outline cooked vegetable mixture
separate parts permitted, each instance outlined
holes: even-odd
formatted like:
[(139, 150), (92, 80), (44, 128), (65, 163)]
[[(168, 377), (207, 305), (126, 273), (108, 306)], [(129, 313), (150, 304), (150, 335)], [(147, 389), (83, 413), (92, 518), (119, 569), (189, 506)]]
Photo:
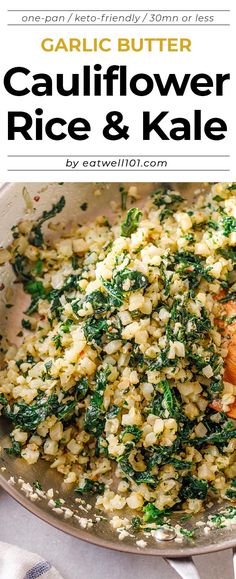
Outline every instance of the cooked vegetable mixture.
[(236, 327), (236, 315), (231, 315), (236, 295), (236, 184), (215, 184), (209, 193), (199, 194), (191, 206), (184, 201), (177, 191), (157, 190), (141, 210), (134, 207), (126, 210), (126, 197), (122, 188), (122, 213), (117, 213), (115, 226), (103, 216), (84, 226), (72, 225), (69, 233), (59, 224), (53, 237), (46, 236), (44, 222), (54, 217), (64, 208), (64, 196), (36, 222), (25, 220), (14, 227), (12, 243), (8, 255), (18, 280), (31, 300), (22, 320), (21, 346), (8, 345), (0, 375), (0, 399), (2, 415), (13, 421), (12, 447), (6, 451), (33, 464), (41, 457), (64, 476), (65, 483), (73, 483), (78, 494), (92, 493), (97, 496), (96, 505), (106, 511), (122, 510), (126, 505), (147, 522), (159, 521), (163, 514), (182, 509), (189, 514), (198, 512), (212, 499), (221, 497), (236, 500), (236, 428), (229, 416), (235, 416), (236, 376), (236, 350), (229, 347)]

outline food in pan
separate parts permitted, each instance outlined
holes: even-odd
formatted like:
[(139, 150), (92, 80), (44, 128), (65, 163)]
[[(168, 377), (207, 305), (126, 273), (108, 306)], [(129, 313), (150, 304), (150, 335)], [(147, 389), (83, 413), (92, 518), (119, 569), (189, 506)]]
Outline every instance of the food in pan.
[[(68, 229), (59, 214), (67, 200), (63, 196), (36, 221), (24, 220), (13, 228), (13, 240), (8, 250), (2, 250), (1, 261), (9, 260), (29, 300), (19, 330), (20, 345), (8, 344), (6, 338), (2, 338), (2, 366), (0, 372), (0, 393), (1, 413), (13, 423), (9, 453), (33, 464), (41, 457), (63, 476), (65, 484), (72, 485), (79, 497), (90, 493), (96, 495), (96, 506), (108, 512), (121, 512), (127, 506), (146, 521), (159, 520), (163, 514), (181, 510), (190, 514), (199, 512), (212, 500), (223, 498), (233, 502), (236, 498), (236, 428), (233, 423), (236, 413), (236, 187), (232, 184), (213, 184), (209, 193), (198, 194), (191, 204), (183, 199), (176, 190), (157, 190), (141, 209), (132, 206), (126, 209), (126, 195), (122, 191), (122, 210), (117, 211), (112, 226), (106, 217), (100, 216), (84, 225), (72, 224)], [(54, 234), (48, 235), (48, 223)]]

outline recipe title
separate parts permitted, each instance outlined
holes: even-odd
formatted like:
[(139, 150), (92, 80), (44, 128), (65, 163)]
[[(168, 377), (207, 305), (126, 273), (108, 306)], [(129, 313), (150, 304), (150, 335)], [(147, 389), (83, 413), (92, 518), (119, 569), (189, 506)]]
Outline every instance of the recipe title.
[[(217, 96), (222, 98), (231, 78), (229, 73), (218, 73), (211, 75), (201, 72), (193, 75), (189, 73), (181, 74), (170, 73), (160, 74), (156, 71), (150, 74), (141, 71), (134, 75), (130, 74), (127, 66), (114, 64), (105, 68), (98, 63), (92, 66), (86, 65), (80, 67), (79, 72), (71, 73), (70, 80), (62, 73), (57, 73), (50, 75), (43, 72), (32, 71), (23, 66), (17, 66), (9, 69), (4, 76), (4, 86), (7, 93), (19, 98), (33, 95), (38, 101), (33, 115), (24, 110), (14, 110), (8, 111), (8, 140), (12, 141), (17, 140), (42, 141), (47, 138), (57, 142), (67, 138), (79, 141), (85, 141), (91, 136), (92, 132), (98, 130), (90, 122), (89, 116), (82, 113), (72, 119), (56, 116), (49, 119), (39, 102), (42, 97), (53, 98), (56, 94), (67, 98), (68, 104), (71, 98), (88, 97), (134, 97), (145, 101), (145, 97), (156, 95), (157, 109), (154, 114), (144, 106), (139, 120), (137, 112), (137, 123), (141, 123), (143, 141), (157, 140), (166, 141), (201, 141), (203, 136), (213, 141), (220, 141), (225, 138), (228, 128), (224, 119), (216, 116), (205, 118), (200, 103), (203, 97)], [(109, 141), (128, 140), (132, 133), (132, 127), (122, 110), (122, 98), (120, 110), (110, 110), (105, 114), (102, 132), (104, 138)], [(166, 107), (159, 111), (160, 97), (175, 96), (176, 100), (175, 112), (178, 104), (178, 96), (188, 98), (191, 94), (199, 97), (199, 107), (194, 109), (191, 114), (191, 118), (180, 116), (173, 116), (173, 112)]]

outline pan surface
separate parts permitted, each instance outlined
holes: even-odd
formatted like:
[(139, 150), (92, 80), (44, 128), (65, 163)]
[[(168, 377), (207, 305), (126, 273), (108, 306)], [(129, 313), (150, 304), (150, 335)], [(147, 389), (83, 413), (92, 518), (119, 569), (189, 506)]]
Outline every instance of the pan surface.
[[(73, 490), (63, 483), (61, 475), (48, 467), (47, 463), (41, 460), (30, 466), (22, 459), (9, 456), (4, 450), (9, 444), (9, 425), (6, 420), (0, 419), (0, 485), (15, 499), (34, 514), (61, 530), (81, 539), (100, 546), (131, 553), (172, 557), (183, 557), (235, 547), (236, 543), (236, 527), (210, 528), (207, 524), (209, 515), (217, 514), (224, 507), (224, 503), (216, 503), (204, 514), (199, 514), (185, 523), (186, 530), (196, 529), (195, 539), (184, 537), (179, 542), (174, 535), (168, 537), (168, 541), (143, 533), (119, 535), (110, 524), (108, 516), (95, 509), (93, 499), (89, 500), (90, 505), (78, 503)], [(0, 213), (1, 217), (0, 246), (7, 246), (11, 239), (11, 227), (28, 212), (29, 216), (37, 217), (45, 209), (50, 208), (63, 192), (67, 202), (61, 218), (70, 221), (72, 216), (78, 216), (78, 222), (85, 222), (93, 219), (96, 214), (109, 214), (111, 200), (120, 202), (119, 184), (66, 183), (62, 184), (28, 183), (4, 185), (0, 191)], [(6, 317), (6, 300), (5, 291), (0, 291), (0, 334), (7, 333), (13, 341), (17, 331), (17, 317), (13, 308)], [(13, 276), (10, 265), (1, 268), (1, 281), (6, 287), (13, 286)], [(185, 184), (174, 184), (180, 193), (188, 197), (192, 195), (193, 189), (202, 188), (203, 184)], [(138, 187), (141, 197), (157, 188), (160, 184), (155, 183), (143, 184), (138, 183)], [(85, 200), (88, 204), (89, 210), (84, 214), (79, 207)], [(26, 189), (32, 200), (32, 205), (24, 202)], [(102, 192), (99, 197), (93, 194), (98, 188)], [(62, 509), (53, 502), (59, 498)], [(38, 488), (42, 487), (42, 492), (36, 492), (35, 480)], [(128, 510), (125, 517), (132, 518)], [(15, 294), (15, 304), (19, 297)]]

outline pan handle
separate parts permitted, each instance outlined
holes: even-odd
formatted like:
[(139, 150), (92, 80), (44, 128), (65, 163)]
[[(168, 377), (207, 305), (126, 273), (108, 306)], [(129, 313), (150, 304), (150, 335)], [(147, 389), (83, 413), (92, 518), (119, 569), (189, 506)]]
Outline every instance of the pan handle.
[(210, 554), (194, 556), (189, 558), (169, 559), (165, 559), (168, 563), (178, 574), (183, 579), (235, 579), (236, 575), (236, 554), (233, 553), (232, 549), (227, 549), (227, 550), (215, 552)]

